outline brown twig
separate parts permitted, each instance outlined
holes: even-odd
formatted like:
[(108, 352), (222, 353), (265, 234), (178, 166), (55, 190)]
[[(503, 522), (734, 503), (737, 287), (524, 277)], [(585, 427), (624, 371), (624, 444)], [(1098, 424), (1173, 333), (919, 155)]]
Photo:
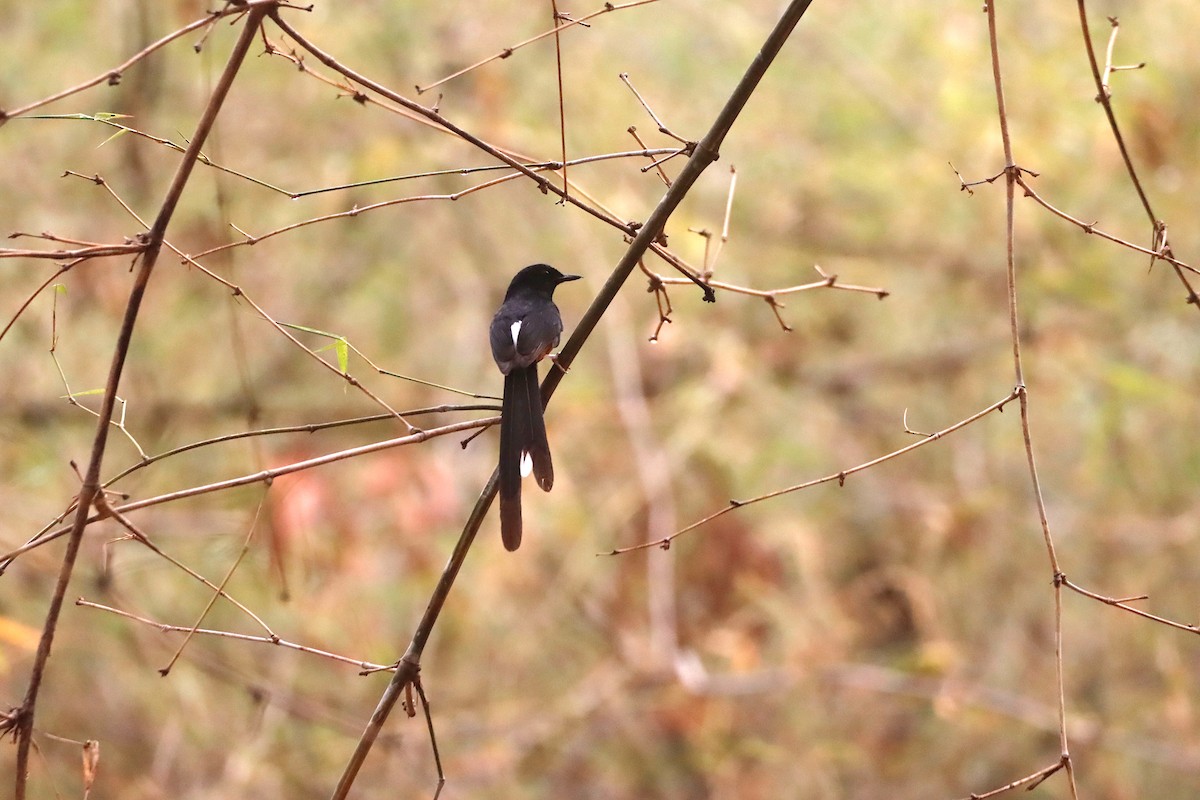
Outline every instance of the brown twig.
[(79, 598), (75, 601), (75, 605), (104, 611), (154, 627), (164, 632), (187, 633), (204, 636), (211, 636), (243, 641), (267, 644), (318, 656), (353, 666), (361, 670), (384, 671), (393, 670), (393, 666), (376, 664), (289, 641), (277, 636), (264, 636), (226, 631), (165, 624), (133, 613)]
[[(207, 484), (191, 487), (114, 507), (116, 511), (123, 513), (201, 495), (259, 483), (269, 483), (277, 477), (352, 458), (397, 447), (420, 443), (430, 439), (471, 429), (496, 424), (500, 417), (490, 417), (477, 420), (471, 420), (425, 430), (399, 437), (343, 450), (277, 467)], [(19, 556), (71, 532), (73, 528), (69, 526), (47, 531), (24, 545), (0, 556), (0, 562), (7, 563)], [(85, 517), (84, 524), (91, 524), (102, 517), (98, 516)]]
[(557, 0), (550, 0), (552, 24), (554, 25), (554, 39), (558, 105), (559, 115), (560, 148), (563, 184), (562, 189), (565, 197), (569, 192), (569, 184), (567, 172), (567, 155), (565, 101), (563, 74), (563, 68), (560, 21), (570, 21), (569, 17), (560, 13), (558, 7)]
[(577, 18), (561, 18), (555, 9), (556, 24), (554, 28), (505, 48), (497, 53), (472, 64), (427, 85), (414, 87), (418, 94), (422, 94), (494, 61), (507, 59), (520, 49), (550, 36), (558, 37), (561, 32), (573, 26), (590, 27), (585, 24), (588, 20), (607, 13), (657, 2), (657, 0), (635, 0), (624, 4), (614, 4), (608, 1), (598, 10)]
[(58, 270), (52, 274), (35, 289), (18, 308), (5, 326), (0, 332), (0, 341), (4, 338), (20, 317), (29, 307), (39, 295), (57, 279), (70, 270), (78, 261), (61, 266)]
[[(421, 172), (342, 184), (288, 194), (290, 198), (297, 199), (318, 194), (431, 177), (454, 176), (464, 176), (482, 172), (506, 170), (511, 169), (507, 164), (454, 168)], [(566, 161), (525, 162), (525, 166), (534, 171), (557, 170), (566, 166), (574, 166), (610, 160), (627, 158), (650, 157), (676, 152), (676, 148), (648, 148), (641, 144), (642, 150), (614, 152), (580, 157)]]
[(413, 680), (410, 685), (414, 687), (421, 702), (438, 779), (437, 784), (432, 800), (438, 800), (446, 782), (446, 777), (444, 772), (434, 729), (431, 707), (424, 690), (419, 674)]
[(1148, 599), (1148, 595), (1140, 595), (1123, 598), (1112, 598), (1089, 591), (1069, 581), (1065, 575), (1060, 574), (1056, 578), (1061, 585), (1077, 593), (1108, 605), (1122, 609), (1140, 617), (1177, 629), (1192, 633), (1200, 634), (1200, 625), (1182, 623), (1149, 613), (1129, 605), (1130, 602)]
[(973, 793), (962, 800), (985, 800), (1021, 787), (1031, 790), (1053, 774), (1064, 768), (1068, 763), (1064, 758), (1032, 773), (995, 789), (981, 793)]
[(26, 249), (0, 248), (0, 258), (26, 258), (56, 260), (75, 260), (76, 262), (88, 259), (141, 253), (146, 247), (141, 243), (127, 243), (123, 244), (98, 245), (70, 250), (64, 249), (49, 251)]
[[(74, 117), (94, 121), (115, 128), (120, 132), (132, 134), (136, 136), (161, 145), (178, 153), (186, 153), (186, 148), (169, 139), (163, 138), (111, 120), (91, 115), (81, 114)], [(294, 197), (292, 193), (266, 181), (214, 161), (202, 153), (197, 156), (197, 160), (200, 164), (279, 194)]]
[[(277, 435), (291, 433), (311, 433), (334, 428), (389, 420), (393, 418), (390, 412), (321, 423), (311, 423), (236, 432), (182, 445), (146, 458), (120, 472), (107, 480), (103, 485), (107, 487), (130, 474), (167, 458), (207, 446), (254, 437)], [(405, 410), (401, 413), (406, 416), (416, 416), (463, 411), (500, 411), (499, 407), (493, 404), (443, 405)]]
[[(723, 281), (706, 280), (706, 285), (712, 288), (736, 294), (761, 298), (770, 306), (784, 332), (792, 330), (779, 313), (779, 309), (786, 307), (777, 299), (782, 296), (820, 289), (829, 289), (872, 294), (880, 300), (890, 296), (890, 291), (881, 287), (871, 287), (839, 282), (837, 275), (827, 273), (818, 265), (813, 265), (822, 280), (776, 289), (761, 290)], [(647, 271), (651, 276), (651, 291), (665, 291), (664, 286), (686, 284), (687, 280), (678, 278), (666, 277)], [(661, 303), (659, 319), (663, 319)]]
[(1113, 60), (1115, 45), (1119, 29), (1118, 18), (1111, 16), (1107, 18), (1111, 26), (1111, 30), (1106, 52), (1106, 59), (1101, 81), (1102, 91), (1106, 97), (1111, 98), (1111, 93), (1109, 81), (1112, 72), (1138, 70), (1146, 67), (1146, 61), (1131, 65), (1114, 65)]
[(649, 104), (633, 85), (628, 73), (621, 73), (617, 76), (630, 90), (653, 121), (659, 132), (675, 140), (685, 147), (679, 152), (687, 152), (690, 156), (690, 151), (697, 143), (679, 136), (669, 129), (658, 116)]
[(730, 500), (727, 506), (663, 538), (609, 551), (598, 555), (612, 556), (655, 547), (668, 549), (677, 538), (718, 518), (741, 508), (822, 484), (836, 482), (841, 487), (849, 476), (894, 459), (942, 438), (996, 411), (1002, 411), (1005, 405), (1018, 397), (1020, 392), (1015, 388), (1009, 395), (972, 415), (918, 441), (861, 464), (824, 476), (743, 500)]
[(1161, 229), (1163, 234), (1156, 234), (1155, 248), (1148, 248), (1118, 237), (1099, 228), (1097, 222), (1088, 223), (1069, 214), (1050, 203), (1034, 190), (1027, 179), (1022, 175), (1017, 177), (1017, 183), (1021, 186), (1024, 195), (1032, 199), (1039, 205), (1054, 215), (1080, 228), (1084, 233), (1104, 239), (1134, 251), (1149, 255), (1152, 260), (1159, 260), (1169, 263), (1177, 269), (1200, 275), (1200, 270), (1188, 263), (1178, 259), (1172, 255), (1165, 239), (1165, 228)]
[(730, 179), (720, 237), (710, 260), (706, 252), (705, 268), (703, 277), (707, 283), (715, 272), (715, 267), (724, 247), (729, 240), (730, 223), (737, 182), (737, 174), (736, 167), (730, 166)]
[[(665, 171), (661, 166), (661, 162), (655, 160), (651, 165), (657, 172), (666, 187), (670, 188), (671, 182)], [(634, 139), (643, 150), (647, 150), (647, 146), (638, 134), (635, 126), (630, 125), (627, 131)]]
[[(310, 433), (333, 428), (390, 420), (394, 418), (390, 412), (349, 419), (245, 431), (214, 437), (180, 446), (145, 458), (123, 470), (101, 484), (105, 489), (125, 477), (164, 459), (207, 446), (255, 437), (293, 433)], [(500, 411), (496, 405), (481, 404), (477, 405), (443, 405), (402, 411), (405, 416), (416, 416), (457, 411)], [(76, 507), (76, 503), (72, 502), (65, 513), (61, 515), (27, 541), (26, 545), (41, 543), (42, 537)], [(0, 575), (3, 575), (13, 560), (9, 557), (0, 558)], [(485, 425), (478, 430), (485, 430)]]
[[(1016, 391), (1019, 402), (1022, 434), (1037, 514), (1052, 573), (1057, 576), (1060, 571), (1047, 513), (1032, 440), (1027, 387), (1025, 383), (1022, 358), (1015, 262), (1015, 189), (1022, 174), (1014, 159), (1008, 123), (1002, 77), (994, 0), (986, 4), (989, 48), (997, 108), (998, 123), (1005, 161), (1006, 255), (1007, 301)], [(1069, 749), (1067, 725), (1063, 649), (1062, 586), (1055, 580), (1054, 588), (1055, 620), (1055, 663), (1059, 724), (1060, 757), (1066, 772), (1071, 796), (1079, 800)]]
[(671, 316), (673, 310), (667, 290), (662, 278), (647, 268), (643, 259), (639, 259), (638, 268), (648, 277), (648, 285), (647, 292), (654, 293), (659, 320), (649, 339), (651, 343), (657, 342), (664, 326), (672, 322)]

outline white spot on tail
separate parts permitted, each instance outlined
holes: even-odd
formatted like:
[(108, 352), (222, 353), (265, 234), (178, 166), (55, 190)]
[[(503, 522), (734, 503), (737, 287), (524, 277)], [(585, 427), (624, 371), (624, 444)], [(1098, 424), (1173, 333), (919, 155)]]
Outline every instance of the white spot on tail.
[(515, 346), (518, 341), (519, 334), (522, 324), (523, 323), (519, 320), (512, 324), (511, 329), (512, 339)]
[(524, 478), (531, 474), (533, 467), (532, 457), (528, 451), (522, 453), (520, 465), (520, 473), (522, 478)]

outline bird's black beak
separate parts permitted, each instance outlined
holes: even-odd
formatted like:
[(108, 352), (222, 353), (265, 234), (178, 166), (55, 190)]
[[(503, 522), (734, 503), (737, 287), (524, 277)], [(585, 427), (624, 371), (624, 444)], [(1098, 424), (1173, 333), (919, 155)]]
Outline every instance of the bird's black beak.
[(566, 282), (577, 280), (583, 277), (580, 275), (563, 275), (559, 278), (558, 278), (555, 284), (556, 285)]

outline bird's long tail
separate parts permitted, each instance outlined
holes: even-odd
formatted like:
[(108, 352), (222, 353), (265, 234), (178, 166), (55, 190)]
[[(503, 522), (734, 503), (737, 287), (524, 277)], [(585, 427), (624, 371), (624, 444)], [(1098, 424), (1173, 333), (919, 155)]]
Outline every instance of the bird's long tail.
[(532, 365), (525, 368), (513, 369), (505, 378), (501, 421), (499, 471), (499, 494), (502, 540), (507, 550), (513, 551), (519, 548), (522, 536), (521, 479), (527, 471), (522, 462), (528, 456), (538, 485), (547, 492), (553, 486), (553, 468), (545, 426), (536, 366)]

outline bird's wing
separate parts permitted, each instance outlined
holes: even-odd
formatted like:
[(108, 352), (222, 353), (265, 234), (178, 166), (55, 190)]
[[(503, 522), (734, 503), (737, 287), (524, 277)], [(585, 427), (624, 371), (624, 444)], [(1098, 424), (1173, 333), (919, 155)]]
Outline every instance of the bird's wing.
[(562, 321), (557, 309), (552, 303), (548, 303), (534, 313), (528, 313), (510, 327), (510, 335), (513, 335), (518, 365), (525, 366), (535, 363), (548, 355), (559, 342), (562, 329)]

